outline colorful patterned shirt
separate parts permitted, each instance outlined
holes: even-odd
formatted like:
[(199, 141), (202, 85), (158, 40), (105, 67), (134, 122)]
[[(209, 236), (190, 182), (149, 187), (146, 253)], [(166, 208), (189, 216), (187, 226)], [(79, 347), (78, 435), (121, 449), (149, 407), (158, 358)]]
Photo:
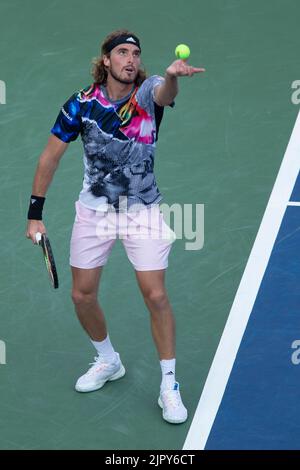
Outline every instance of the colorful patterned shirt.
[(105, 87), (95, 83), (75, 94), (64, 104), (51, 131), (56, 136), (64, 142), (74, 141), (80, 133), (83, 144), (84, 152), (84, 174), (83, 187), (79, 196), (80, 202), (86, 207), (97, 210), (107, 210), (111, 208), (117, 211), (126, 210), (130, 211), (137, 210), (159, 203), (162, 197), (157, 186), (154, 174), (154, 161), (155, 145), (164, 108), (154, 103), (154, 88), (165, 80), (159, 76), (151, 76), (144, 81), (140, 87), (133, 88), (132, 92), (121, 100), (111, 101), (108, 96)]

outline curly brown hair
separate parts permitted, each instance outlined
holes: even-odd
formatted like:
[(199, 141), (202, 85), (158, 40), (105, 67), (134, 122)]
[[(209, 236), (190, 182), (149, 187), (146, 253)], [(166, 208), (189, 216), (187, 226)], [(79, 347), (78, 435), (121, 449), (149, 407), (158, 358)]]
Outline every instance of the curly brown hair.
[[(92, 68), (91, 73), (94, 79), (94, 82), (100, 84), (105, 84), (107, 80), (107, 71), (105, 66), (103, 62), (103, 56), (111, 57), (109, 51), (108, 54), (106, 48), (109, 42), (113, 39), (121, 35), (127, 34), (132, 35), (136, 34), (124, 29), (114, 31), (107, 36), (104, 40), (101, 46), (101, 56), (97, 57), (92, 60)], [(135, 85), (140, 86), (147, 77), (146, 72), (143, 68), (140, 68), (138, 72), (137, 76), (135, 80)]]

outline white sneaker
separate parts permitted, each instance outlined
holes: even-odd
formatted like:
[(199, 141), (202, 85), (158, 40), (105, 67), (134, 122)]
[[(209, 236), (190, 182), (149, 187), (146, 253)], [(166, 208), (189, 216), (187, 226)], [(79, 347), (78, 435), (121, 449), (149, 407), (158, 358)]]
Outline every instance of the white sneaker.
[(163, 418), (170, 423), (175, 424), (182, 423), (186, 421), (188, 415), (187, 410), (183, 404), (181, 398), (179, 388), (179, 383), (175, 382), (173, 389), (168, 389), (161, 391), (158, 400), (158, 405), (162, 408), (163, 412)]
[(91, 363), (92, 367), (83, 375), (78, 379), (75, 386), (75, 390), (79, 392), (88, 392), (97, 390), (103, 387), (103, 386), (107, 381), (111, 381), (119, 379), (125, 375), (125, 369), (121, 361), (118, 352), (117, 355), (117, 360), (113, 363), (106, 363), (98, 356), (94, 358), (95, 362)]

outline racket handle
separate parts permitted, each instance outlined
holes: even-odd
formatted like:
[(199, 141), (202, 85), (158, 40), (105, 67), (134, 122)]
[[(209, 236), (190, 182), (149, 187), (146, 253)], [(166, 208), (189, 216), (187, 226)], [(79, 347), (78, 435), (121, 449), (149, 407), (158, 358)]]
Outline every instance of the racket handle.
[(43, 235), (39, 232), (37, 232), (35, 236), (37, 244), (39, 244), (41, 240), (42, 236)]

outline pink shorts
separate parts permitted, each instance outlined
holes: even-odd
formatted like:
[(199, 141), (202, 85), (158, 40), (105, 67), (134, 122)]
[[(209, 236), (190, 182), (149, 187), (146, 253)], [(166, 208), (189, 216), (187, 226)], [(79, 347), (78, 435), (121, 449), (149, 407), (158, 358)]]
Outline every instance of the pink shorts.
[(121, 239), (129, 259), (135, 270), (141, 271), (166, 269), (168, 265), (168, 256), (173, 242), (176, 238), (175, 234), (166, 223), (158, 205), (135, 212), (118, 213), (114, 212), (102, 212), (86, 208), (78, 200), (75, 204), (76, 210), (76, 215), (72, 233), (70, 248), (70, 265), (77, 268), (89, 269), (105, 265), (114, 244), (117, 238)]

